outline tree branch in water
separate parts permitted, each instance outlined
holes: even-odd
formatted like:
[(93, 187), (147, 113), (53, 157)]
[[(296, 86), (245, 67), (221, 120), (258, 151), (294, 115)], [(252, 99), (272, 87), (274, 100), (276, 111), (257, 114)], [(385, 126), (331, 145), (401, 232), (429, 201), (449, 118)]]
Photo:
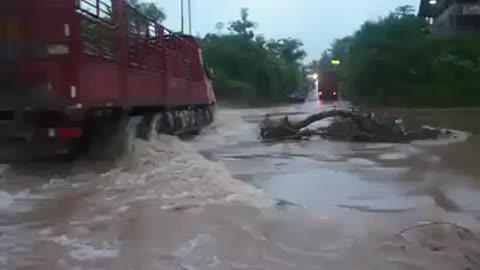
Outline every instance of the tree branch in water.
[[(415, 140), (436, 139), (444, 135), (448, 135), (440, 129), (436, 129), (421, 127), (411, 130), (406, 130), (402, 119), (397, 119), (376, 117), (374, 113), (362, 114), (357, 112), (344, 110), (331, 110), (313, 114), (300, 121), (292, 122), (287, 116), (280, 120), (272, 120), (268, 113), (260, 124), (260, 134), (263, 140), (283, 140), (300, 139), (315, 135), (319, 135), (329, 139), (348, 141), (405, 143)], [(333, 122), (328, 127), (315, 130), (308, 130), (307, 127), (314, 123), (329, 118), (333, 118)]]

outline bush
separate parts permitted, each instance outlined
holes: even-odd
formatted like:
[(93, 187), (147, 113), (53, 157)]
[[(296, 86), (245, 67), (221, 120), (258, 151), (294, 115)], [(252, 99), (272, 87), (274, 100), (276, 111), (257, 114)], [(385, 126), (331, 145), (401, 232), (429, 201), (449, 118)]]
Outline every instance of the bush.
[(430, 36), (425, 32), (426, 24), (424, 20), (413, 15), (397, 12), (374, 22), (367, 22), (352, 36), (336, 41), (320, 62), (327, 63), (329, 59), (338, 58), (343, 60), (339, 70), (344, 81), (343, 95), (355, 102), (373, 105), (441, 106), (480, 106), (480, 38), (476, 36), (438, 37)]

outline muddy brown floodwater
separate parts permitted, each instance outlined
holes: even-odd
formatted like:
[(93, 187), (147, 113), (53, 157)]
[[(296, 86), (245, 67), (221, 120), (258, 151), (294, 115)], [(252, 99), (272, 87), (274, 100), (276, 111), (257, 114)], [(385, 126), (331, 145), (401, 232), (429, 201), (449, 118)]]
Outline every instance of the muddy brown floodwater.
[[(309, 102), (303, 105), (262, 109), (219, 109), (217, 122), (196, 139), (183, 142), (173, 137), (161, 136), (150, 142), (139, 142), (136, 151), (114, 164), (98, 163), (84, 160), (69, 164), (0, 165), (0, 269), (176, 269), (281, 269), (480, 269), (480, 259), (480, 170), (477, 154), (480, 149), (480, 140), (477, 135), (458, 132), (455, 139), (437, 142), (417, 142), (410, 144), (365, 144), (332, 142), (319, 139), (299, 142), (259, 143), (257, 123), (267, 113), (300, 117), (304, 114), (347, 104), (324, 104)], [(469, 120), (458, 111), (449, 111), (458, 129), (458, 122), (465, 121), (467, 131), (479, 130), (480, 123)], [(432, 122), (450, 119), (443, 113), (428, 112)]]

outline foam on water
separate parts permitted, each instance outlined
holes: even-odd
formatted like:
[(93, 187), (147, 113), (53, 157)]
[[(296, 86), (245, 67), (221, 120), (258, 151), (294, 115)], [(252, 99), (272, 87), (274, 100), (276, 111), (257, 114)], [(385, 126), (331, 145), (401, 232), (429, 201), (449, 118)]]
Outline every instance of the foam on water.
[(398, 160), (407, 159), (408, 157), (409, 156), (405, 153), (397, 152), (399, 153), (387, 153), (379, 155), (378, 158), (382, 160)]
[(110, 243), (105, 241), (100, 244), (98, 248), (91, 245), (87, 242), (77, 239), (73, 239), (63, 234), (62, 236), (50, 239), (64, 247), (71, 248), (70, 254), (74, 259), (82, 261), (85, 260), (93, 260), (113, 258), (118, 257), (119, 251), (118, 243)]
[[(466, 141), (471, 135), (470, 133), (462, 131), (454, 130), (447, 130), (451, 132), (451, 135), (446, 138), (444, 138), (433, 140), (421, 140), (412, 142), (413, 145), (424, 146), (447, 145), (446, 144), (458, 143)], [(432, 127), (426, 126), (424, 127), (426, 128), (430, 128)]]
[[(209, 161), (195, 151), (192, 147), (175, 137), (161, 135), (149, 142), (137, 140), (135, 152), (121, 158), (115, 168), (110, 168), (107, 172), (99, 173), (95, 176), (95, 196), (84, 198), (90, 205), (93, 212), (99, 204), (104, 206), (101, 213), (92, 213), (83, 215), (70, 221), (70, 224), (75, 225), (103, 222), (114, 219), (118, 216), (130, 211), (137, 204), (143, 202), (151, 202), (158, 206), (165, 211), (175, 211), (179, 209), (184, 209), (200, 207), (211, 204), (241, 203), (256, 207), (267, 207), (273, 204), (264, 198), (261, 191), (243, 182), (234, 179), (222, 164)], [(47, 188), (55, 189), (59, 186), (48, 183)], [(59, 179), (53, 183), (63, 183)], [(81, 164), (82, 168), (89, 165)], [(64, 181), (69, 182), (69, 178)]]
[(108, 245), (106, 245), (103, 247), (99, 249), (87, 245), (83, 245), (78, 248), (78, 249), (71, 252), (71, 256), (76, 259), (79, 260), (95, 260), (105, 258), (114, 258), (118, 256), (119, 252), (119, 250)]
[(26, 212), (31, 209), (31, 204), (30, 200), (40, 199), (44, 197), (33, 195), (28, 190), (17, 192), (11, 192), (11, 193), (4, 191), (0, 190), (0, 213)]
[(223, 202), (240, 201), (250, 204), (262, 204), (261, 192), (249, 185), (234, 179), (222, 164), (209, 161), (199, 154), (190, 146), (173, 137), (160, 135), (158, 139), (150, 142), (138, 141), (136, 153), (128, 157), (126, 167), (132, 167), (134, 170), (115, 171), (102, 175), (102, 178), (115, 179), (115, 188), (126, 188), (144, 186), (148, 188), (148, 193), (142, 192), (142, 197), (148, 194), (150, 199), (153, 197), (161, 200), (169, 204), (177, 202), (205, 204), (211, 202), (219, 203)]
[(12, 204), (14, 200), (14, 195), (12, 195), (6, 192), (2, 191), (0, 191), (0, 210), (5, 210), (9, 208)]
[[(258, 126), (256, 122), (247, 122), (237, 110), (222, 110), (222, 112), (213, 124), (204, 130), (205, 136), (200, 136), (195, 139), (195, 148), (200, 151), (203, 151), (213, 149), (217, 147), (223, 147), (229, 145), (235, 145), (239, 143), (257, 143)], [(262, 113), (257, 113), (258, 121), (264, 118)]]
[(333, 122), (333, 120), (332, 118), (328, 118), (320, 121), (315, 122), (303, 129), (308, 129), (315, 130), (317, 129), (329, 127)]
[(367, 144), (363, 147), (366, 149), (371, 149), (375, 150), (380, 149), (384, 149), (391, 148), (395, 146), (395, 144), (385, 143), (369, 143), (371, 144)]
[(210, 236), (205, 234), (200, 234), (195, 237), (187, 242), (187, 243), (179, 247), (174, 253), (174, 255), (175, 255), (182, 258), (186, 257), (191, 254), (194, 250), (207, 243), (211, 241), (212, 241)]
[(352, 158), (348, 159), (348, 161), (350, 164), (362, 166), (376, 166), (379, 165), (375, 162), (367, 159), (361, 158)]
[[(72, 164), (60, 165), (46, 164), (38, 175), (35, 166), (13, 167), (4, 172), (0, 171), (0, 180), (4, 174), (6, 183), (4, 190), (0, 190), (0, 214), (20, 213), (32, 218), (36, 225), (28, 226), (13, 223), (2, 231), (12, 237), (3, 240), (6, 246), (0, 246), (0, 252), (15, 256), (8, 247), (23, 245), (23, 241), (28, 242), (30, 251), (34, 254), (35, 244), (47, 241), (61, 247), (70, 260), (92, 263), (97, 260), (117, 259), (121, 244), (113, 237), (99, 238), (93, 235), (95, 228), (105, 228), (117, 223), (122, 224), (126, 218), (136, 216), (136, 210), (150, 205), (161, 212), (174, 212), (200, 208), (207, 205), (236, 203), (256, 207), (267, 207), (273, 204), (264, 197), (261, 191), (241, 181), (233, 179), (223, 164), (209, 161), (197, 152), (189, 145), (174, 137), (163, 135), (149, 142), (137, 140), (135, 151), (120, 158), (115, 162), (99, 163), (98, 161), (80, 160)], [(41, 214), (29, 214), (32, 209), (39, 210)], [(178, 251), (188, 253), (188, 245)], [(193, 241), (189, 244), (194, 248), (198, 243)], [(0, 268), (2, 268), (4, 258), (0, 257)]]

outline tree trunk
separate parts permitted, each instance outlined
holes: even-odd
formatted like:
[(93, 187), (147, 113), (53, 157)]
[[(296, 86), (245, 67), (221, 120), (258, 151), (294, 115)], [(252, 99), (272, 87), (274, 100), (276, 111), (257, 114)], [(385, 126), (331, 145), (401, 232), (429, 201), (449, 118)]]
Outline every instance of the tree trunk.
[(355, 116), (356, 115), (352, 112), (339, 110), (332, 110), (323, 112), (311, 115), (302, 121), (299, 122), (292, 125), (293, 129), (299, 130), (308, 126), (315, 122), (320, 121), (327, 118), (335, 117), (339, 117), (348, 118), (346, 117), (354, 118)]
[[(270, 115), (266, 115), (264, 120), (260, 124), (261, 133), (260, 134), (263, 139), (268, 141), (277, 140), (283, 140), (300, 139), (315, 135), (320, 135), (327, 138), (332, 139), (351, 141), (376, 142), (384, 142), (401, 143), (421, 139), (434, 139), (439, 137), (444, 133), (439, 129), (431, 129), (421, 128), (411, 131), (406, 131), (403, 125), (402, 119), (386, 119), (376, 118), (374, 114), (361, 114), (353, 111), (337, 110), (331, 110), (311, 115), (299, 122), (291, 122), (288, 117), (275, 121), (270, 119)], [(336, 118), (329, 127), (316, 130), (305, 130), (305, 128), (315, 122), (320, 121), (327, 118)]]

